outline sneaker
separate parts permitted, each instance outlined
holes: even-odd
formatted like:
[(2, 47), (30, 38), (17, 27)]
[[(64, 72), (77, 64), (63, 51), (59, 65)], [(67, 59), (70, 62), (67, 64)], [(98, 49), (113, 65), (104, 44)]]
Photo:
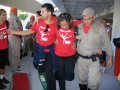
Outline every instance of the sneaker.
[(100, 70), (101, 74), (103, 70), (103, 66), (101, 65), (100, 65)]
[(4, 84), (0, 83), (0, 89), (5, 89), (6, 87)]
[(29, 54), (25, 53), (24, 52), (23, 57), (28, 56), (28, 55)]
[(101, 73), (105, 73), (106, 71), (106, 67), (102, 67), (104, 68), (102, 69)]
[(34, 57), (34, 53), (32, 51), (31, 57)]
[(3, 77), (2, 82), (2, 83), (7, 84), (9, 83), (9, 81)]

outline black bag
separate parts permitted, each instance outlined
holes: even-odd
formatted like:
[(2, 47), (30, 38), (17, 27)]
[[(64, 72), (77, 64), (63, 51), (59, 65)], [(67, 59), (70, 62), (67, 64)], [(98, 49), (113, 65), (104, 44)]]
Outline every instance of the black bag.
[(120, 38), (114, 38), (113, 41), (114, 45), (118, 48), (120, 48)]

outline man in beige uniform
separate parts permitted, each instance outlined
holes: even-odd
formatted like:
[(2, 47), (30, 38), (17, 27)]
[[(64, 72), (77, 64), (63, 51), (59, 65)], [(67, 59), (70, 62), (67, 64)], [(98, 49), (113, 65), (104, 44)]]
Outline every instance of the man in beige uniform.
[(79, 57), (77, 63), (78, 61), (78, 70), (79, 82), (80, 90), (98, 90), (101, 79), (100, 66), (99, 59), (97, 54), (98, 50), (104, 47), (106, 51), (109, 56), (108, 66), (111, 67), (112, 67), (112, 49), (111, 45), (110, 40), (106, 31), (105, 32), (105, 28), (100, 26), (99, 24), (94, 22), (95, 21), (94, 10), (91, 8), (85, 8), (82, 14), (83, 18), (83, 23), (78, 26), (79, 30), (78, 31), (78, 36), (75, 37), (78, 39), (77, 48), (78, 53)]
[[(18, 36), (14, 35), (10, 35), (8, 36), (9, 42), (9, 58), (11, 70), (14, 72), (14, 71), (18, 70), (20, 59), (20, 52), (21, 42), (21, 38)], [(8, 19), (10, 23), (10, 27), (9, 28), (13, 30), (20, 31), (18, 30), (23, 30), (22, 24), (18, 17), (17, 16), (17, 9), (14, 7), (13, 6), (10, 10), (10, 15), (9, 19)]]

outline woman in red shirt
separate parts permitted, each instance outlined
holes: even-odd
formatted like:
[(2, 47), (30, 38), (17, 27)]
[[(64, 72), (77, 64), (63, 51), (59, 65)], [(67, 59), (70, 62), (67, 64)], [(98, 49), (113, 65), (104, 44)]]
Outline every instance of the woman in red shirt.
[(0, 89), (4, 89), (7, 87), (2, 83), (6, 83), (6, 84), (10, 82), (4, 78), (4, 75), (5, 65), (8, 59), (8, 39), (7, 30), (6, 21), (7, 15), (5, 10), (4, 9), (0, 9)]
[(75, 42), (76, 38), (75, 40), (74, 26), (72, 16), (67, 13), (63, 13), (59, 15), (58, 18), (58, 30), (56, 32), (56, 37), (55, 48), (55, 52), (57, 63), (58, 74), (58, 78), (60, 90), (66, 90), (65, 87), (65, 80), (72, 81), (74, 78), (74, 72), (76, 57), (76, 47)]

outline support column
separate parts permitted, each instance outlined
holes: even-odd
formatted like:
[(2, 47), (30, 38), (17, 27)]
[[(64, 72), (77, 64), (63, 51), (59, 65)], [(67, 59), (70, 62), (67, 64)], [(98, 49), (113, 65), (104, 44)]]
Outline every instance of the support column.
[[(120, 37), (120, 5), (119, 7), (120, 3), (120, 0), (114, 0), (114, 5), (113, 18), (113, 24), (112, 37), (112, 41), (113, 43), (113, 39), (116, 38)], [(116, 75), (117, 77), (120, 72), (120, 48), (117, 48), (112, 44), (114, 52), (115, 60), (114, 73), (115, 77)]]
[[(112, 41), (113, 43), (113, 39), (119, 37), (120, 37), (120, 5), (119, 7), (120, 3), (120, 0), (114, 0), (114, 5), (113, 18), (113, 22), (112, 35)], [(114, 52), (115, 51), (115, 47), (116, 46), (112, 45), (113, 47)]]

